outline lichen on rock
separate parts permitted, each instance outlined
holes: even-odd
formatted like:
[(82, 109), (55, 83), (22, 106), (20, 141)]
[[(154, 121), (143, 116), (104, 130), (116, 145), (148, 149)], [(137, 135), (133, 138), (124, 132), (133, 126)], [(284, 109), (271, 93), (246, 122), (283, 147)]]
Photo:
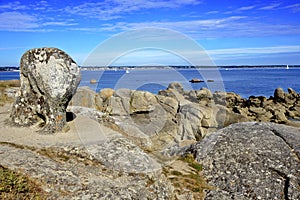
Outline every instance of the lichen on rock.
[(214, 133), (208, 136), (202, 140), (192, 145), (186, 150), (186, 154), (192, 154), (197, 162), (203, 165), (203, 174), (207, 179), (208, 183), (217, 189), (207, 192), (205, 199), (300, 199), (300, 190), (299, 186), (300, 180), (300, 151), (299, 147), (300, 137), (300, 130), (293, 127), (271, 123), (245, 122), (233, 124)]
[(38, 132), (45, 133), (53, 133), (63, 130), (66, 124), (66, 108), (76, 90), (81, 78), (80, 71), (78, 66), (71, 57), (61, 50), (56, 48), (36, 48), (28, 51), (23, 54), (20, 64), (20, 76), (21, 84), (20, 89), (17, 93), (15, 102), (11, 111), (10, 120), (14, 125), (23, 126), (29, 126), (38, 123), (40, 128)]

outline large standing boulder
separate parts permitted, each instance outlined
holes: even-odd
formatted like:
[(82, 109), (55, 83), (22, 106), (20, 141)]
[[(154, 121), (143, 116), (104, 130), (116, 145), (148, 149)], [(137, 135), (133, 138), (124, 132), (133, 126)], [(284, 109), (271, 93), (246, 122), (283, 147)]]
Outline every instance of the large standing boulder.
[(20, 75), (21, 85), (11, 112), (10, 119), (13, 124), (21, 126), (29, 126), (38, 123), (41, 128), (39, 131), (43, 133), (54, 133), (62, 130), (66, 124), (66, 108), (70, 100), (75, 92), (80, 81), (80, 71), (77, 64), (73, 61), (71, 57), (64, 52), (56, 48), (36, 48), (28, 51), (22, 56), (20, 66)]

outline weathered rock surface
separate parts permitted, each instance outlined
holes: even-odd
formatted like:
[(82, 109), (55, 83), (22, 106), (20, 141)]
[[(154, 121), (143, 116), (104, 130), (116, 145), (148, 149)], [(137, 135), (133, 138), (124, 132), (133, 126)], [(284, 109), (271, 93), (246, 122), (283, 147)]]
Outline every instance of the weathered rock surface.
[(291, 123), (290, 119), (299, 119), (300, 115), (300, 95), (291, 88), (288, 88), (288, 93), (285, 93), (282, 88), (277, 88), (274, 92), (274, 96), (267, 98), (263, 96), (250, 96), (247, 100), (234, 93), (229, 92), (221, 94), (222, 93), (214, 93), (214, 101), (216, 104), (226, 103), (226, 106), (230, 111), (240, 115), (240, 117), (247, 119), (247, 121), (254, 121), (271, 122), (287, 124), (292, 124), (299, 127), (299, 124), (295, 123)]
[(100, 98), (96, 92), (92, 90), (88, 87), (79, 87), (71, 100), (68, 105), (71, 106), (77, 106), (86, 107), (90, 108), (97, 109), (97, 100), (98, 102)]
[(204, 81), (197, 78), (194, 78), (190, 80), (191, 83), (195, 83), (204, 82)]
[[(203, 189), (207, 190), (206, 199), (299, 199), (299, 157), (300, 152), (299, 129), (271, 123), (249, 123), (233, 124), (242, 121), (271, 121), (283, 123), (291, 123), (290, 118), (299, 116), (299, 94), (290, 88), (287, 93), (268, 98), (264, 97), (252, 97), (244, 99), (234, 93), (218, 92), (213, 94), (207, 89), (184, 91), (180, 84), (170, 84), (169, 88), (156, 95), (147, 92), (124, 89), (116, 90), (104, 89), (97, 93), (87, 88), (80, 88), (67, 109), (69, 117), (69, 132), (45, 135), (36, 134), (31, 127), (11, 127), (4, 123), (9, 113), (5, 107), (0, 107), (0, 165), (22, 173), (35, 180), (49, 193), (49, 199), (188, 199), (198, 199), (203, 196)], [(203, 171), (194, 160), (188, 162), (173, 155), (194, 155), (195, 159), (203, 165)], [(203, 179), (202, 174), (208, 181), (208, 185)], [(220, 128), (234, 124), (224, 129)]]
[[(213, 132), (218, 127), (222, 127), (222, 120), (217, 121), (216, 115), (220, 114), (220, 108), (207, 107), (208, 104), (211, 104), (212, 96), (211, 92), (206, 88), (196, 93), (199, 97), (199, 101), (208, 101), (204, 104), (200, 104), (196, 102), (191, 102), (183, 89), (181, 83), (171, 83), (165, 92), (161, 90), (161, 95), (156, 95), (143, 91), (135, 91), (127, 89), (120, 89), (115, 91), (110, 89), (105, 89), (97, 93), (81, 88), (78, 89), (78, 93), (73, 98), (70, 105), (75, 106), (84, 106), (90, 108), (95, 108), (100, 111), (109, 115), (125, 136), (137, 144), (143, 149), (154, 151), (161, 150), (181, 142), (199, 139), (203, 137), (209, 132)], [(90, 101), (85, 98), (89, 96)]]
[(184, 94), (184, 89), (181, 83), (175, 82), (171, 83), (170, 83), (167, 89), (168, 90), (172, 90), (176, 91), (180, 94)]
[[(64, 150), (57, 147), (33, 150), (33, 148), (19, 148), (8, 144), (0, 146), (0, 151), (1, 165), (16, 171), (21, 171), (32, 179), (38, 181), (44, 191), (48, 193), (47, 199), (136, 199), (172, 199), (172, 190), (173, 188), (164, 176), (155, 174), (128, 173), (121, 171), (116, 171), (112, 168), (108, 168), (100, 163), (85, 157), (86, 155), (82, 149), (77, 147), (64, 147)], [(113, 159), (108, 160), (113, 161)]]
[[(76, 118), (72, 121), (68, 122), (71, 130), (67, 133), (61, 133), (44, 135), (38, 134), (28, 127), (12, 127), (4, 124), (4, 118), (8, 116), (8, 112), (1, 109), (0, 128), (0, 165), (23, 174), (39, 184), (48, 195), (47, 199), (167, 199), (174, 199), (173, 188), (170, 182), (162, 173), (162, 165), (157, 162), (154, 158), (134, 144), (120, 133), (106, 127), (99, 123), (99, 119), (104, 118), (99, 111), (82, 107), (71, 107), (70, 109), (76, 114)], [(89, 119), (88, 115), (93, 116), (94, 119)]]
[(209, 184), (216, 188), (214, 190), (208, 191), (205, 199), (300, 199), (300, 129), (287, 126), (270, 123), (245, 122), (231, 125), (212, 134), (183, 151), (185, 153), (192, 153), (197, 161), (203, 165), (203, 174), (207, 179)]
[(291, 122), (288, 118), (296, 118), (300, 116), (300, 101), (299, 94), (290, 88), (288, 93), (284, 93), (282, 89), (276, 89), (274, 96), (269, 98), (252, 96), (247, 99), (243, 98), (237, 94), (230, 92), (217, 92), (213, 93), (205, 87), (199, 90), (184, 91), (183, 86), (179, 83), (171, 83), (166, 90), (161, 90), (157, 96), (145, 91), (137, 91), (126, 89), (120, 89), (115, 91), (111, 89), (104, 89), (97, 93), (84, 88), (80, 88), (74, 97), (71, 105), (84, 106), (98, 110), (110, 116), (115, 122), (124, 135), (142, 148), (152, 151), (162, 150), (178, 143), (185, 143), (185, 141), (196, 141), (217, 130), (224, 127), (237, 122), (255, 121), (285, 123), (292, 125), (297, 126), (297, 122)]
[(21, 126), (29, 126), (38, 123), (43, 128), (39, 131), (42, 133), (51, 133), (61, 131), (66, 124), (66, 108), (70, 100), (75, 92), (80, 80), (80, 71), (76, 63), (64, 52), (55, 48), (38, 48), (29, 50), (22, 56), (20, 66), (21, 74), (20, 72), (21, 85), (11, 112), (10, 120), (13, 124)]

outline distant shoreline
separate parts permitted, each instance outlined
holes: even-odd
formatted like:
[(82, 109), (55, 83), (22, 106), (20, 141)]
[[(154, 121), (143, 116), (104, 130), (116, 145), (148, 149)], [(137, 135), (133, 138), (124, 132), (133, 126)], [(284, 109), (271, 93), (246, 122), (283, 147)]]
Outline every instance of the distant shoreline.
[[(238, 66), (111, 66), (107, 67), (101, 66), (93, 66), (79, 67), (83, 70), (130, 70), (135, 69), (133, 70), (139, 69), (137, 70), (154, 69), (207, 69), (214, 68), (225, 69), (248, 68), (287, 68), (287, 65), (255, 65), (251, 66), (245, 65), (242, 65)], [(288, 65), (289, 68), (300, 68), (300, 65)]]
[[(245, 68), (288, 68), (296, 68), (300, 68), (300, 65), (229, 65), (230, 66), (81, 66), (79, 67), (83, 70), (121, 70), (140, 69), (204, 69), (215, 68), (226, 69)], [(17, 71), (21, 68), (14, 66), (2, 66), (4, 67), (0, 67), (0, 71)]]

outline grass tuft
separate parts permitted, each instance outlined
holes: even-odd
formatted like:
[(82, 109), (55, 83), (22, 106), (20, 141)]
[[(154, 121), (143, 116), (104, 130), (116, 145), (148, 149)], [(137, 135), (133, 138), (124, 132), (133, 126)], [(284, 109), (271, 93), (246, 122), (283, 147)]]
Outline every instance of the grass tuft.
[(14, 102), (14, 98), (9, 97), (4, 93), (6, 92), (4, 92), (6, 88), (13, 87), (20, 87), (20, 80), (2, 80), (4, 81), (0, 81), (0, 106), (2, 106), (6, 103), (10, 103)]
[(15, 87), (20, 87), (20, 80), (1, 80), (0, 83), (0, 88)]
[(194, 158), (192, 154), (189, 154), (184, 157), (180, 158), (181, 160), (188, 163), (188, 165), (194, 169), (199, 172), (202, 171), (202, 165), (194, 160)]
[(37, 184), (30, 180), (25, 176), (18, 173), (10, 170), (0, 165), (0, 199), (12, 200), (15, 199), (22, 199), (26, 200), (28, 199), (39, 200), (46, 199), (46, 194)]
[(188, 191), (190, 191), (193, 195), (194, 199), (203, 199), (205, 195), (204, 191), (207, 190), (213, 190), (214, 188), (208, 184), (201, 172), (202, 170), (202, 165), (194, 160), (194, 159), (193, 155), (189, 154), (184, 157), (179, 158), (176, 162), (181, 162), (185, 165), (190, 167), (190, 169), (186, 169), (182, 172), (177, 170), (172, 167), (172, 165), (164, 167), (163, 172), (169, 179), (172, 183), (175, 188), (176, 193), (180, 195), (184, 194)]

